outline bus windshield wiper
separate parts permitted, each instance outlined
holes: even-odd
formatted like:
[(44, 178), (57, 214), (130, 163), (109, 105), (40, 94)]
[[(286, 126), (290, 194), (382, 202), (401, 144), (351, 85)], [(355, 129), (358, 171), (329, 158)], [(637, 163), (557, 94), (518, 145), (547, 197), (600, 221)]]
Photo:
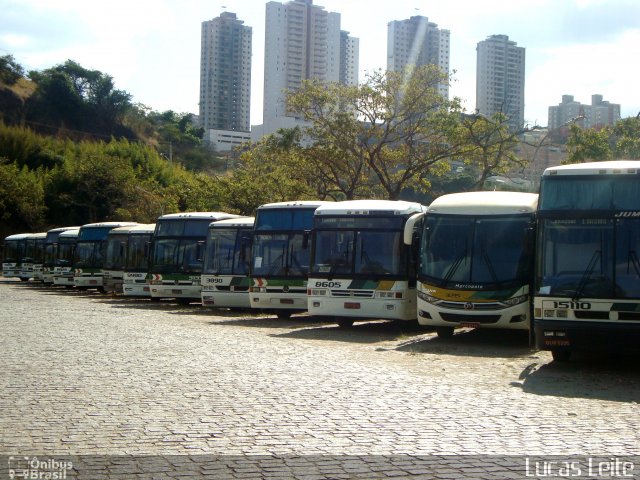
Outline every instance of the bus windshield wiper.
[(463, 261), (467, 256), (467, 251), (466, 246), (464, 251), (454, 262), (449, 268), (446, 273), (443, 279), (443, 284), (448, 283), (455, 273)]
[(599, 257), (600, 259), (601, 251), (596, 249), (591, 257), (586, 269), (584, 272), (577, 289), (576, 289), (573, 300), (575, 301), (579, 300), (583, 293), (589, 280), (594, 272)]
[(484, 247), (482, 245), (480, 248), (481, 253), (481, 257), (484, 261), (486, 264), (489, 272), (494, 282), (498, 282), (498, 278), (492, 263)]

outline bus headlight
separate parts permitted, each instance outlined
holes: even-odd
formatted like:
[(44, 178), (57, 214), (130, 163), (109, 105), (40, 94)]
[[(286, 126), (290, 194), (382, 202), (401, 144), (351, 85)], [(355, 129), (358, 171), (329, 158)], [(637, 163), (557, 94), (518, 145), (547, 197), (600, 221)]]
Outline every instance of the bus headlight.
[(513, 306), (526, 302), (528, 299), (528, 295), (523, 295), (521, 296), (520, 296), (501, 301), (502, 304), (509, 306)]
[(435, 297), (429, 295), (423, 292), (419, 291), (418, 291), (417, 295), (419, 299), (420, 299), (426, 302), (434, 304), (440, 301), (439, 300), (439, 299)]

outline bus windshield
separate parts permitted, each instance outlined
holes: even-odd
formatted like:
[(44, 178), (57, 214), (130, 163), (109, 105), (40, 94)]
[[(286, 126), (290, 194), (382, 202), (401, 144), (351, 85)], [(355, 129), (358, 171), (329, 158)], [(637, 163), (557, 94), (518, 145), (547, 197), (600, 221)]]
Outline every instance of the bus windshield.
[(171, 273), (200, 274), (202, 270), (202, 260), (198, 258), (198, 241), (193, 239), (177, 239), (157, 239), (154, 244), (153, 263), (152, 273)]
[(103, 264), (103, 246), (102, 242), (81, 242), (79, 241), (76, 246), (74, 256), (74, 266), (78, 268), (101, 268)]
[(151, 235), (133, 235), (129, 237), (127, 248), (125, 263), (124, 265), (126, 270), (131, 271), (146, 271), (148, 267), (149, 246)]
[(251, 247), (251, 229), (219, 228), (211, 228), (209, 232), (206, 244), (207, 248), (203, 273), (208, 274), (221, 274), (226, 275), (237, 274), (241, 274), (245, 275), (249, 273), (249, 266)]
[(106, 253), (104, 263), (104, 269), (120, 270), (124, 268), (126, 252), (126, 248), (127, 234), (116, 234), (112, 235), (109, 235), (106, 246)]
[(289, 233), (273, 234), (256, 232), (253, 241), (253, 275), (262, 276), (272, 276), (307, 277), (309, 269), (310, 253), (308, 243), (308, 233)]
[(19, 262), (23, 256), (24, 248), (24, 241), (6, 241), (4, 247), (4, 262), (11, 263)]
[(313, 267), (313, 273), (326, 274), (339, 274), (377, 276), (401, 275), (405, 272), (407, 264), (405, 251), (402, 247), (403, 236), (401, 231), (355, 230), (336, 231), (332, 230), (317, 230), (315, 238), (315, 261)]
[(566, 295), (576, 299), (585, 297), (600, 298), (640, 298), (640, 261), (638, 255), (640, 248), (640, 219), (576, 219), (564, 220), (542, 219), (540, 229), (540, 242), (541, 254), (539, 260), (536, 288), (540, 295)]
[(75, 242), (65, 242), (61, 241), (58, 245), (57, 253), (57, 257), (55, 261), (55, 266), (66, 267), (71, 266), (73, 261), (75, 250)]
[(527, 282), (530, 274), (531, 236), (528, 231), (532, 221), (531, 216), (486, 217), (442, 216), (431, 215), (426, 217), (426, 225), (422, 248), (421, 274), (443, 288), (457, 284), (491, 285)]

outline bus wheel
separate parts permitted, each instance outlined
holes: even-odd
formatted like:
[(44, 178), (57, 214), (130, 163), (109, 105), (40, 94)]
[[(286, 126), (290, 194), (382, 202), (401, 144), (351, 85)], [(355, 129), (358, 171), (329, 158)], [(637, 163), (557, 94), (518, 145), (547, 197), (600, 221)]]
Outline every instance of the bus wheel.
[(436, 333), (439, 338), (450, 338), (453, 336), (454, 332), (454, 327), (436, 327)]
[(28, 278), (20, 277), (20, 281), (22, 282), (26, 282), (30, 279)]
[(160, 301), (160, 297), (155, 297), (151, 296), (150, 298), (151, 302), (158, 302)]
[(569, 361), (571, 355), (571, 351), (569, 350), (552, 350), (551, 352), (553, 360), (559, 362), (565, 362)]
[(337, 324), (338, 324), (340, 328), (346, 328), (344, 329), (350, 328), (354, 325), (354, 320), (346, 318), (341, 318), (337, 320)]
[(178, 298), (177, 301), (178, 304), (181, 305), (188, 305), (191, 303), (191, 299), (189, 298)]
[(281, 310), (277, 312), (277, 318), (282, 320), (286, 320), (290, 318), (291, 316), (291, 312), (286, 310)]

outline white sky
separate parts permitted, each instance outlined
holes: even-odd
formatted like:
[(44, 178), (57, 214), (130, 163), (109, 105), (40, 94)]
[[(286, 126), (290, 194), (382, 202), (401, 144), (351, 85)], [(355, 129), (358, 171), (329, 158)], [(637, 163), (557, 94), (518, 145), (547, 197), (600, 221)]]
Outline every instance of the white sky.
[[(475, 109), (476, 44), (490, 35), (502, 33), (526, 49), (525, 122), (546, 126), (548, 106), (560, 103), (562, 94), (574, 95), (576, 101), (589, 104), (592, 94), (602, 94), (605, 100), (621, 104), (622, 118), (640, 113), (640, 61), (640, 0), (538, 0), (534, 2), (519, 0), (314, 0), (314, 4), (341, 13), (341, 28), (360, 39), (360, 79), (364, 79), (364, 72), (386, 67), (387, 22), (422, 15), (451, 33), (450, 67), (456, 71), (450, 95), (461, 97), (468, 112)], [(132, 94), (132, 100), (155, 110), (198, 113), (200, 38), (201, 22), (217, 17), (224, 10), (235, 13), (253, 32), (251, 124), (262, 122), (265, 0), (112, 0), (108, 2), (91, 0), (0, 0), (0, 55), (12, 54), (26, 70), (42, 70), (73, 59), (85, 68), (98, 70), (113, 77), (116, 87)]]

